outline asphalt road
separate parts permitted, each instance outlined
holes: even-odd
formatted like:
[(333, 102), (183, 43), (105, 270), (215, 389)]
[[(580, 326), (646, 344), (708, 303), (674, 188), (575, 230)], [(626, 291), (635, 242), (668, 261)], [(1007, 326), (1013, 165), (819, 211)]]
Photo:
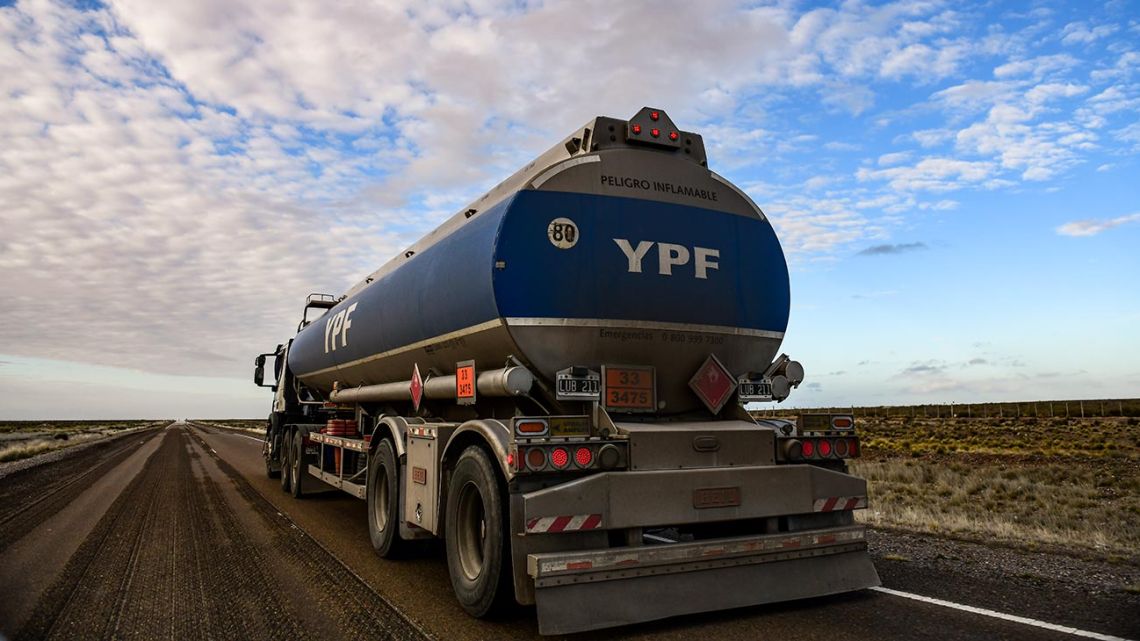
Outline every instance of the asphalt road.
[[(364, 502), (330, 489), (298, 501), (281, 492), (278, 481), (266, 478), (258, 438), (247, 433), (177, 424), (0, 479), (0, 634), (15, 639), (373, 638), (538, 639), (534, 609), (521, 607), (498, 621), (474, 621), (455, 602), (440, 545), (426, 545), (405, 561), (377, 559), (368, 541)], [(735, 639), (1075, 639), (1074, 635), (880, 592), (868, 592), (686, 617), (581, 635), (572, 638)], [(1073, 581), (1028, 579), (1015, 567), (988, 567), (1019, 562), (998, 555), (977, 563), (959, 561), (941, 565), (877, 563), (887, 588), (1126, 638), (1140, 638), (1140, 601), (1135, 595), (1091, 592)], [(921, 548), (921, 540), (902, 537), (890, 543)]]

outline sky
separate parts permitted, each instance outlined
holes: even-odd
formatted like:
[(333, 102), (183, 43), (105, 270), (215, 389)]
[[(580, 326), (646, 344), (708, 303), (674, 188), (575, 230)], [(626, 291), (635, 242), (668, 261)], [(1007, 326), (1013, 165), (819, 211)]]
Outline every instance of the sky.
[(0, 0), (0, 418), (258, 417), (268, 413), (271, 394), (252, 385), (252, 358), (292, 336), (308, 292), (340, 293), (463, 206), (597, 114), (628, 118), (644, 105), (665, 108), (680, 127), (704, 135), (711, 168), (746, 190), (771, 219), (790, 263), (793, 305), (783, 350), (804, 364), (808, 378), (786, 403), (801, 406), (1140, 397), (1140, 0), (1097, 2), (806, 2), (660, 1), (280, 2), (276, 0), (202, 0), (194, 2)]

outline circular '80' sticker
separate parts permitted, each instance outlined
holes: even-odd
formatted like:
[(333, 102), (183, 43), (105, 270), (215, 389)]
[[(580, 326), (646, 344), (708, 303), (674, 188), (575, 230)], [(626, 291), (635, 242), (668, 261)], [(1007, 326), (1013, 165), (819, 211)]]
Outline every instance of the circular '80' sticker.
[(553, 245), (560, 249), (569, 249), (575, 246), (578, 241), (580, 233), (576, 224), (570, 219), (563, 217), (559, 217), (551, 221), (547, 229), (548, 238)]

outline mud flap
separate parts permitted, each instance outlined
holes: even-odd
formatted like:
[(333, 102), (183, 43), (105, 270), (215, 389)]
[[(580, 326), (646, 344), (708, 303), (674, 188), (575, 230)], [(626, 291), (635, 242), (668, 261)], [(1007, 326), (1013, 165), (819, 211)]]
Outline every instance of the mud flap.
[(608, 579), (604, 576), (584, 580), (536, 585), (536, 601), (540, 633), (544, 635), (566, 634), (660, 619), (682, 615), (843, 593), (880, 585), (879, 577), (865, 549), (842, 553), (671, 573), (663, 568), (654, 573), (627, 578)]

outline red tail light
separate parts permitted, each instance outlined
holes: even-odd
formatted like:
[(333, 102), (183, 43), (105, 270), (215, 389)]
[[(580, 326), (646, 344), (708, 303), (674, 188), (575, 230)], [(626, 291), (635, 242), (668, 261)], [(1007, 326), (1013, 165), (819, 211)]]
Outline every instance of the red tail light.
[(835, 441), (834, 450), (838, 457), (843, 458), (848, 455), (848, 445), (849, 441), (846, 439), (838, 439)]
[(821, 457), (829, 457), (832, 452), (832, 446), (831, 441), (825, 439), (818, 442), (818, 447), (819, 453)]
[(802, 456), (805, 458), (810, 458), (814, 456), (815, 447), (813, 442), (809, 440), (802, 441)]
[(551, 451), (550, 458), (551, 464), (558, 469), (564, 469), (569, 463), (570, 458), (569, 453), (565, 448), (559, 447)]
[(593, 454), (589, 448), (585, 447), (579, 447), (575, 453), (575, 462), (578, 467), (583, 468), (589, 467), (593, 460)]
[(640, 134), (642, 129), (641, 125), (637, 124), (632, 124), (631, 129), (633, 134), (638, 135)]
[(860, 453), (859, 443), (857, 439), (851, 439), (849, 447), (849, 457), (859, 457)]

